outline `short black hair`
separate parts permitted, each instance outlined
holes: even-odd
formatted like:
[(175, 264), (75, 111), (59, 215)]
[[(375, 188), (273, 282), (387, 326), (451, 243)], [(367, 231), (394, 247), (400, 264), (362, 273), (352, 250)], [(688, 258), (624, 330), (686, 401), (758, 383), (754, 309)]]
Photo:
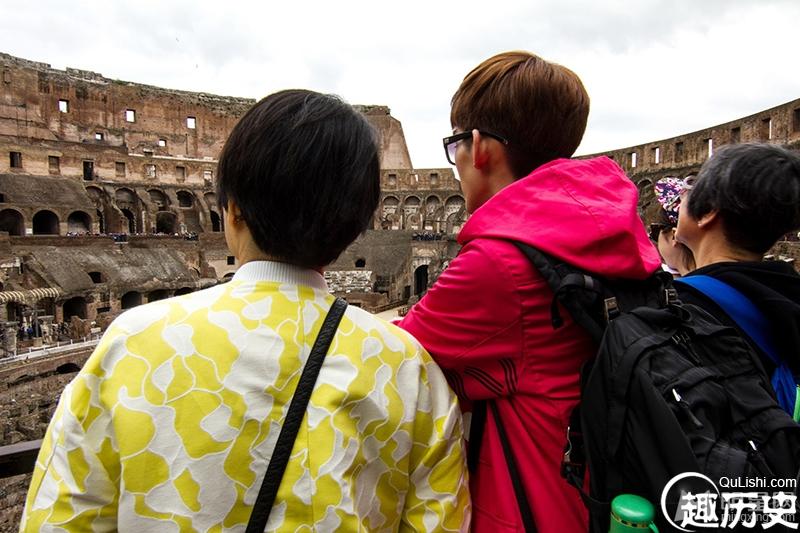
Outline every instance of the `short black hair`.
[(369, 226), (379, 201), (380, 191), (380, 169), (376, 134), (362, 114), (336, 96), (296, 89), (282, 91), (269, 95), (254, 105), (234, 127), (223, 148), (218, 165), (217, 197), (220, 209), (227, 209), (229, 199), (234, 202), (259, 248), (279, 260), (309, 268), (318, 268), (329, 264)]
[(783, 235), (800, 227), (800, 155), (777, 145), (767, 144), (739, 144), (722, 147), (703, 164), (688, 198), (687, 211), (696, 220), (713, 211), (721, 217), (724, 234), (728, 241), (735, 246), (752, 253), (763, 254)]

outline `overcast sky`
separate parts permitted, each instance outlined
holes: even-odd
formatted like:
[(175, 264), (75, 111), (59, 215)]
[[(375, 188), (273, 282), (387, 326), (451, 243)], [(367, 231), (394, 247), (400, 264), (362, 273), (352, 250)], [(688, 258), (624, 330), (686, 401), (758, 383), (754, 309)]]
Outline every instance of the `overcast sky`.
[(581, 77), (592, 99), (588, 128), (578, 154), (609, 150), (686, 133), (738, 118), (800, 97), (800, 0), (613, 0), (441, 1), (437, 0), (249, 2), (192, 0), (162, 1), (0, 1), (0, 51), (62, 68), (68, 66), (102, 73), (106, 77), (179, 89), (257, 98), (283, 88), (300, 87), (339, 94), (351, 103), (388, 105), (404, 127), (412, 161), (417, 168), (446, 166), (440, 139), (449, 133), (449, 99), (466, 73), (485, 58), (504, 50), (525, 49), (569, 67)]

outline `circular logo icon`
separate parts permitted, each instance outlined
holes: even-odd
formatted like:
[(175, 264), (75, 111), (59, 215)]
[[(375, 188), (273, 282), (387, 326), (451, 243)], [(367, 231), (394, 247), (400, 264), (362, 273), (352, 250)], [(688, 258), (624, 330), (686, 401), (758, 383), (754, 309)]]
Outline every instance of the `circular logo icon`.
[(719, 490), (713, 481), (705, 475), (695, 472), (686, 472), (673, 477), (663, 489), (661, 497), (661, 510), (665, 518), (671, 526), (681, 531), (690, 532), (696, 531), (693, 527), (707, 528), (720, 517), (719, 508), (721, 501)]

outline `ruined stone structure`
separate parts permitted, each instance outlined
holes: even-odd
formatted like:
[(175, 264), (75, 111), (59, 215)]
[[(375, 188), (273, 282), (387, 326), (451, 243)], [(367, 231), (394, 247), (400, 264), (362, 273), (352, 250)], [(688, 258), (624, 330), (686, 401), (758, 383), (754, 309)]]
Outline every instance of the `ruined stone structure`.
[(644, 213), (653, 201), (653, 185), (658, 179), (668, 176), (684, 176), (698, 172), (702, 164), (715, 150), (724, 145), (751, 142), (763, 142), (779, 144), (794, 150), (800, 150), (800, 98), (786, 103), (742, 118), (687, 134), (602, 153), (588, 155), (583, 158), (605, 155), (617, 162), (637, 185), (640, 192), (640, 206)]
[[(166, 89), (109, 79), (93, 72), (69, 68), (62, 72), (44, 64), (0, 54), (0, 305), (0, 321), (28, 326), (48, 316), (55, 325), (75, 317), (92, 321), (142, 303), (188, 292), (225, 280), (237, 267), (222, 238), (223, 222), (214, 191), (217, 156), (234, 124), (256, 100)], [(371, 252), (366, 267), (340, 260), (328, 275), (338, 293), (372, 309), (408, 300), (410, 285), (416, 295), (425, 290), (432, 277), (410, 281), (415, 271), (400, 272), (399, 266), (417, 269), (442, 255), (429, 253), (431, 246), (447, 250), (446, 241), (415, 241), (412, 234), (453, 235), (465, 221), (464, 201), (451, 169), (413, 169), (401, 125), (385, 106), (358, 106), (375, 128), (380, 138), (383, 197), (374, 222), (375, 235), (365, 236), (364, 241), (380, 244), (383, 235), (396, 245)], [(8, 350), (14, 342), (0, 344)]]

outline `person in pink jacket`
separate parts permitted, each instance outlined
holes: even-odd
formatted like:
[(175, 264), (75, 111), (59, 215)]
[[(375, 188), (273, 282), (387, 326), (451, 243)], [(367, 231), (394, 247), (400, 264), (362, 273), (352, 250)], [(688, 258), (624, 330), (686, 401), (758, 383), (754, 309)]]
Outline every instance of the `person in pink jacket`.
[[(399, 324), (427, 348), (444, 371), (467, 412), (475, 400), (493, 400), (509, 438), (536, 527), (540, 533), (587, 531), (587, 513), (577, 490), (561, 479), (560, 468), (570, 412), (578, 400), (580, 367), (596, 352), (587, 334), (561, 309), (564, 325), (555, 330), (551, 320), (552, 291), (528, 260), (509, 240), (519, 240), (586, 270), (612, 278), (644, 279), (660, 267), (660, 259), (637, 214), (637, 189), (616, 163), (605, 157), (583, 160), (569, 159), (582, 140), (589, 109), (589, 98), (579, 78), (570, 70), (526, 52), (506, 52), (484, 61), (467, 75), (453, 97), (451, 115), (453, 135), (443, 139), (448, 159), (457, 168), (470, 217), (457, 237), (462, 249), (426, 294)], [(477, 467), (470, 480), (473, 503), (473, 531), (496, 533), (525, 531), (492, 412), (488, 411), (480, 444)]]

